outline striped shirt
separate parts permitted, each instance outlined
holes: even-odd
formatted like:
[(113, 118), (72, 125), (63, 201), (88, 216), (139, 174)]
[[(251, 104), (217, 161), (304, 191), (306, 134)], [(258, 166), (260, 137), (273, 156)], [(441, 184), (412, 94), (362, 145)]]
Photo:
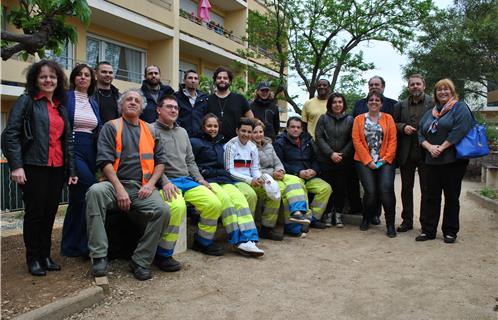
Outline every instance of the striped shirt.
[(245, 145), (241, 143), (238, 137), (236, 136), (229, 141), (225, 146), (225, 168), (229, 173), (233, 179), (251, 184), (253, 178), (261, 178), (261, 173), (259, 163), (259, 154), (256, 146), (252, 141), (248, 141)]
[(92, 108), (87, 94), (75, 91), (75, 103), (74, 126), (73, 131), (77, 132), (92, 133), (92, 130), (96, 128), (98, 124), (97, 122), (97, 118)]

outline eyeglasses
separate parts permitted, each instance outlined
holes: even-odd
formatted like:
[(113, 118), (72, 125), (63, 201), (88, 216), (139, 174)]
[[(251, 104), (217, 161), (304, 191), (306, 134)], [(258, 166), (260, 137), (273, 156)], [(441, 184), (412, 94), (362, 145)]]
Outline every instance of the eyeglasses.
[(165, 105), (161, 106), (171, 110), (173, 109), (178, 111), (179, 109), (178, 105), (167, 104)]

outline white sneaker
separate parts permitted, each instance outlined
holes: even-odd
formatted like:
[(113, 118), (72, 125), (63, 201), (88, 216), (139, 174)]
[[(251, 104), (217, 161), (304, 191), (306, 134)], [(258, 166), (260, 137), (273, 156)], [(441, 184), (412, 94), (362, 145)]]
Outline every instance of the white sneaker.
[(255, 242), (251, 241), (247, 241), (236, 246), (237, 249), (240, 253), (254, 257), (260, 257), (264, 255), (264, 251), (260, 249), (256, 246)]

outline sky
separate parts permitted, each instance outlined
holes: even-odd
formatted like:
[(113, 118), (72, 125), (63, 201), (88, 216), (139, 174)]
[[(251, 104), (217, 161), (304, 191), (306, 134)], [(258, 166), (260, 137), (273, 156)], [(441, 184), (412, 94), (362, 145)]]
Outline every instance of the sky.
[[(366, 80), (375, 75), (382, 76), (386, 82), (386, 86), (384, 96), (398, 100), (397, 99), (401, 92), (405, 82), (402, 77), (401, 67), (408, 62), (407, 57), (401, 54), (389, 44), (383, 42), (373, 41), (368, 43), (364, 43), (358, 47), (358, 50), (362, 50), (364, 54), (364, 58), (366, 62), (373, 62), (376, 68), (368, 71), (363, 74), (363, 78)], [(289, 93), (300, 95), (295, 101), (301, 106), (308, 98), (308, 93), (297, 84), (300, 79), (297, 75), (293, 77), (291, 72), (289, 79)], [(453, 4), (453, 0), (432, 0), (439, 8), (445, 8)], [(365, 82), (364, 90), (365, 94), (368, 90), (366, 82)]]

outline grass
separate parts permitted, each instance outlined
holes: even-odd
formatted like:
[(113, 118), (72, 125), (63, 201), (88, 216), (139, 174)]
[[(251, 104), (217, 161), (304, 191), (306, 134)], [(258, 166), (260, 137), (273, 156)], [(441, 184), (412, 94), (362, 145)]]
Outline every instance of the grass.
[(498, 200), (498, 190), (487, 187), (486, 187), (480, 191), (480, 194), (485, 197), (495, 200)]

